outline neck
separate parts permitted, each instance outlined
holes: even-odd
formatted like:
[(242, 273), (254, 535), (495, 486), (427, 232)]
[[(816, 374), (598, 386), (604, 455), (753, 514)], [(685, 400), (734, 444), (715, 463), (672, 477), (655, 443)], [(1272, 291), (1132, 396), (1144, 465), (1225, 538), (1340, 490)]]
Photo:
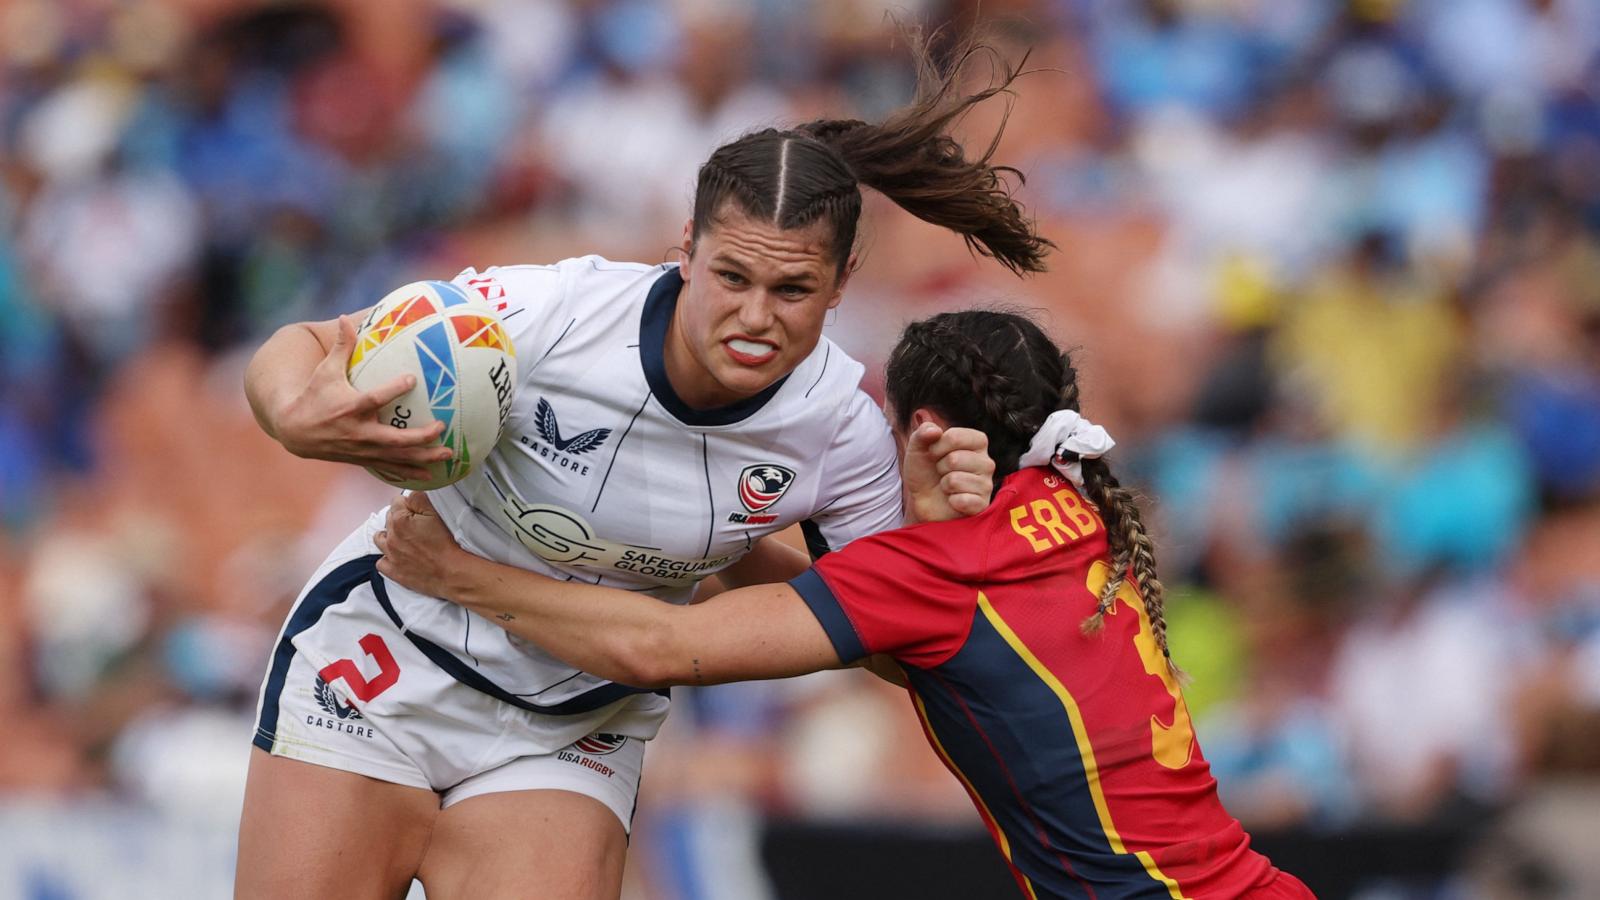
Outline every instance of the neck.
[(744, 398), (730, 391), (715, 380), (693, 355), (680, 320), (681, 306), (674, 313), (668, 327), (663, 349), (663, 367), (673, 390), (684, 403), (697, 410), (706, 410), (734, 403)]

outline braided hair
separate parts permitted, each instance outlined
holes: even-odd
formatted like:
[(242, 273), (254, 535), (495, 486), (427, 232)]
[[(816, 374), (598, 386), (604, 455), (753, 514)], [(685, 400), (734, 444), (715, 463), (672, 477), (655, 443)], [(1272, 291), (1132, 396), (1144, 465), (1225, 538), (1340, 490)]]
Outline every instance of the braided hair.
[[(927, 407), (952, 423), (981, 430), (989, 436), (989, 452), (996, 465), (995, 483), (1015, 472), (1035, 433), (1051, 413), (1059, 409), (1080, 410), (1080, 393), (1077, 375), (1069, 354), (1059, 350), (1035, 322), (1021, 314), (994, 310), (973, 310), (935, 315), (906, 327), (887, 364), (887, 398), (898, 427), (905, 429), (914, 410)], [(1097, 507), (1105, 523), (1112, 559), (1112, 574), (1100, 591), (1095, 609), (1079, 626), (1086, 635), (1098, 633), (1130, 573), (1141, 592), (1157, 644), (1175, 677), (1183, 675), (1170, 658), (1164, 616), (1164, 588), (1158, 577), (1153, 547), (1133, 494), (1119, 483), (1103, 459), (1082, 459), (1083, 495)]]
[(859, 120), (818, 119), (791, 129), (768, 128), (748, 134), (716, 149), (698, 171), (691, 230), (693, 238), (714, 224), (730, 202), (747, 215), (783, 229), (802, 228), (821, 221), (831, 225), (828, 249), (842, 277), (854, 246), (862, 201), (860, 186), (872, 187), (917, 217), (961, 234), (970, 248), (1018, 273), (1043, 271), (1045, 255), (1055, 244), (1040, 236), (1011, 195), (1008, 176), (1020, 184), (1024, 177), (1014, 168), (989, 163), (1000, 137), (997, 133), (982, 156), (971, 161), (947, 129), (970, 108), (1008, 90), (1022, 69), (999, 62), (999, 77), (974, 94), (962, 94), (957, 83), (968, 62), (988, 49), (974, 44), (957, 51), (954, 63), (942, 70), (934, 64), (924, 43), (912, 42), (919, 71), (918, 93), (912, 102), (877, 125)]

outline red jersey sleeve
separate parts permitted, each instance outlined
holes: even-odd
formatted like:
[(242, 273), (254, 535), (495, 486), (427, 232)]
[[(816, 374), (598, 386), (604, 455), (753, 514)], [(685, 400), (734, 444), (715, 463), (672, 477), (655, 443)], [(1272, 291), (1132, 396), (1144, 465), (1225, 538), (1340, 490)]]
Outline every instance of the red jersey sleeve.
[(943, 663), (963, 644), (971, 628), (980, 576), (981, 536), (972, 519), (914, 526), (861, 539), (820, 559), (810, 570), (789, 581), (820, 621), (843, 662), (849, 663), (871, 654), (884, 653), (922, 669)]

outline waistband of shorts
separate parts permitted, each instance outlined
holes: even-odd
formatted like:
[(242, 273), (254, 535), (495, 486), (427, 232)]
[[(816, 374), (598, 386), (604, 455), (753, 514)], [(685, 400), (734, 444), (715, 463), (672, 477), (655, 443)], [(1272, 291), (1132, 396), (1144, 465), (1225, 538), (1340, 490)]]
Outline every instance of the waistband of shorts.
[(371, 567), (370, 583), (378, 603), (396, 628), (435, 665), (459, 682), (514, 707), (544, 715), (562, 716), (585, 714), (631, 696), (650, 693), (671, 698), (668, 688), (648, 689), (609, 682), (564, 701), (546, 705), (532, 703), (507, 691), (441, 646), (407, 629), (389, 597), (385, 579), (376, 569), (376, 562), (380, 555), (373, 554), (363, 558)]

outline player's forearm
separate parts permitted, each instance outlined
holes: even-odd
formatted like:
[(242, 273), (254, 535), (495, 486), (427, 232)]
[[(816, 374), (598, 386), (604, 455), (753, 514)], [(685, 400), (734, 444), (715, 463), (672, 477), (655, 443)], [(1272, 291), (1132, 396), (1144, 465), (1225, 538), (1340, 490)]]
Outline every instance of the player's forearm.
[(614, 589), (557, 580), (462, 552), (452, 563), (451, 600), (495, 622), (505, 630), (535, 644), (571, 666), (609, 680), (638, 687), (656, 687), (670, 684), (676, 672), (671, 661), (682, 654), (674, 652), (672, 616), (682, 609), (647, 596)]
[(326, 352), (313, 326), (307, 323), (296, 323), (279, 328), (253, 355), (245, 372), (244, 389), (251, 408), (259, 425), (269, 436), (281, 441), (280, 423), (284, 411), (305, 388), (311, 374)]
[(811, 561), (806, 552), (783, 542), (778, 536), (772, 535), (757, 541), (753, 549), (735, 563), (720, 571), (717, 575), (724, 588), (733, 589), (761, 584), (782, 583), (801, 574), (810, 567)]

